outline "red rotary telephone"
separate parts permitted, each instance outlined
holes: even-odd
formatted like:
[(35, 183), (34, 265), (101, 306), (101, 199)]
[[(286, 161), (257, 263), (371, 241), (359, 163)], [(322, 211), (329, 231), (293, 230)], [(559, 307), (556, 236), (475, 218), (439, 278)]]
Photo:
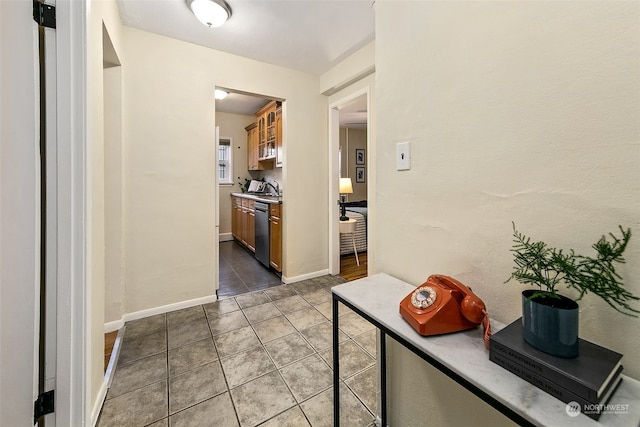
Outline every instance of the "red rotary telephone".
[(419, 334), (425, 336), (442, 334), (475, 328), (483, 322), (485, 345), (488, 349), (491, 332), (489, 318), (485, 305), (481, 299), (472, 292), (470, 288), (449, 276), (439, 275), (430, 275), (426, 281), (403, 299), (400, 303), (400, 314)]

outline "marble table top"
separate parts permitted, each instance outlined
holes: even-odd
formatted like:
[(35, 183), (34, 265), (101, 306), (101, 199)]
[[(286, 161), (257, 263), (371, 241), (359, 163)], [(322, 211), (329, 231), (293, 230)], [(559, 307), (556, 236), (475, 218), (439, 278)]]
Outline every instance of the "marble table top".
[[(482, 328), (444, 335), (425, 337), (419, 335), (399, 314), (399, 303), (408, 294), (414, 290), (416, 286), (382, 273), (343, 284), (331, 289), (334, 294), (368, 315), (389, 331), (400, 336), (463, 378), (534, 424), (542, 426), (576, 426), (585, 427), (594, 426), (636, 427), (640, 425), (640, 381), (623, 375), (623, 379), (608, 405), (617, 405), (618, 415), (612, 411), (605, 411), (597, 422), (583, 414), (572, 416), (567, 415), (566, 404), (501, 367), (489, 360), (489, 352), (484, 346)], [(496, 332), (504, 327), (502, 323), (491, 320), (492, 330)]]

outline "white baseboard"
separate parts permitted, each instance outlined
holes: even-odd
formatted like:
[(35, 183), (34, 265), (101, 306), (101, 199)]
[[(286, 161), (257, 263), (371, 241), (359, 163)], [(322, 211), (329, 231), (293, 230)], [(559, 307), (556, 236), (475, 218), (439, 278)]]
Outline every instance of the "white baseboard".
[[(118, 330), (119, 331), (115, 340), (109, 363), (105, 372), (104, 379), (100, 389), (93, 409), (92, 410), (90, 424), (95, 427), (99, 417), (102, 408), (115, 373), (115, 369), (121, 348), (124, 335), (124, 328)], [(110, 323), (116, 323), (115, 321)]]
[(119, 330), (124, 326), (124, 320), (120, 319), (115, 321), (108, 322), (104, 324), (104, 334)]
[(214, 302), (217, 300), (216, 294), (211, 296), (203, 297), (179, 302), (147, 309), (125, 314), (123, 317), (124, 322), (130, 321), (165, 313), (177, 310)]
[(233, 237), (232, 233), (220, 233), (219, 236), (219, 242), (230, 241), (234, 240), (233, 239)]
[(109, 322), (104, 324), (105, 333), (121, 329), (127, 321), (135, 320), (159, 314), (162, 314), (173, 311), (194, 306), (215, 302), (217, 299), (216, 295), (187, 300), (162, 306), (155, 307), (130, 313), (124, 314), (121, 320)]
[(93, 408), (91, 413), (90, 424), (88, 425), (95, 427), (98, 421), (99, 416), (107, 394), (108, 390), (108, 385), (107, 381), (106, 376), (101, 386)]
[(327, 275), (329, 274), (329, 269), (325, 269), (319, 271), (291, 277), (285, 277), (283, 274), (282, 279), (283, 283), (288, 284), (310, 279)]

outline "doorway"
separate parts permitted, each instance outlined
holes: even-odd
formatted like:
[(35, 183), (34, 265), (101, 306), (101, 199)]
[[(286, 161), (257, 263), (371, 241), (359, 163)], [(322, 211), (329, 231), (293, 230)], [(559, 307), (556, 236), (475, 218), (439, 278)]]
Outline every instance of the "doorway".
[[(368, 90), (366, 89), (340, 100), (330, 106), (329, 118), (330, 132), (330, 203), (331, 201), (329, 222), (330, 238), (330, 272), (334, 275), (338, 274), (348, 280), (353, 280), (367, 276), (368, 272), (369, 211), (370, 179), (370, 166), (369, 97)], [(334, 200), (338, 200), (339, 210), (335, 209)], [(345, 221), (352, 224), (348, 226)]]
[[(256, 242), (247, 242), (239, 237), (234, 229), (235, 211), (236, 207), (232, 196), (247, 190), (246, 186), (253, 180), (268, 182), (279, 189), (283, 188), (283, 167), (276, 164), (276, 160), (261, 162), (259, 166), (249, 167), (249, 132), (257, 132), (258, 112), (273, 101), (281, 103), (284, 110), (285, 102), (281, 99), (217, 86), (216, 90), (226, 93), (222, 99), (216, 98), (215, 108), (216, 114), (216, 125), (219, 129), (219, 138), (217, 150), (217, 188), (216, 225), (218, 244), (218, 279), (219, 285), (217, 292), (219, 298), (228, 297), (263, 289), (281, 284), (281, 277), (272, 270), (259, 263), (255, 256)], [(255, 223), (255, 206), (244, 206), (239, 208), (251, 221), (252, 227)]]

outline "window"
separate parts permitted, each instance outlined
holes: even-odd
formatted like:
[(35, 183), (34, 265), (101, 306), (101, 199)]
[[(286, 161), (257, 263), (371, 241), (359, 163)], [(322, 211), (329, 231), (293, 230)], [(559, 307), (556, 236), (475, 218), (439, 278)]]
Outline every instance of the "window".
[(219, 141), (218, 150), (218, 176), (219, 184), (233, 184), (232, 175), (232, 161), (231, 138), (223, 138), (221, 137)]

